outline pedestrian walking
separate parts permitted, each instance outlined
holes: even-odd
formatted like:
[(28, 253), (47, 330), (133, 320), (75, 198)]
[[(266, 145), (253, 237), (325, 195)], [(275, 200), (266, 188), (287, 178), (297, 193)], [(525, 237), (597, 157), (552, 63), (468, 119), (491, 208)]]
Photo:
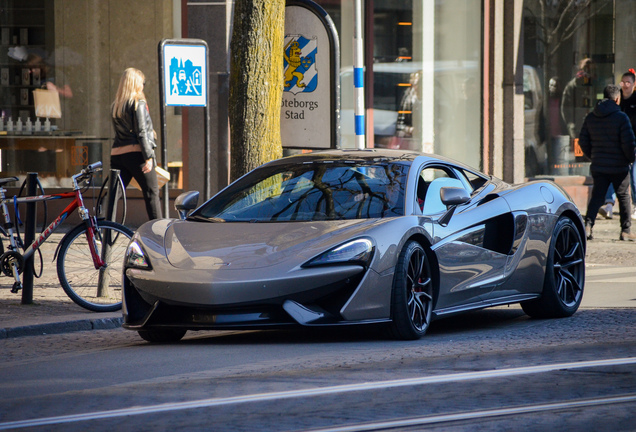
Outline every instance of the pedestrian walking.
[[(620, 104), (621, 110), (627, 114), (630, 120), (636, 136), (636, 92), (634, 92), (634, 84), (636, 80), (636, 71), (629, 69), (629, 71), (623, 74), (620, 82), (621, 90), (621, 100)], [(607, 219), (613, 219), (613, 207), (616, 198), (613, 187), (610, 183), (606, 197), (605, 204), (599, 210), (599, 214)], [(630, 168), (630, 182), (632, 209), (631, 218), (636, 220), (636, 164), (632, 164)]]
[(630, 164), (634, 162), (636, 147), (636, 138), (631, 124), (627, 115), (620, 110), (621, 91), (619, 86), (611, 84), (604, 88), (604, 99), (598, 102), (593, 111), (586, 116), (579, 137), (579, 143), (582, 151), (591, 161), (590, 173), (593, 179), (592, 195), (588, 204), (585, 220), (586, 235), (589, 240), (593, 239), (593, 228), (598, 211), (604, 201), (609, 185), (613, 185), (619, 204), (619, 210), (621, 229), (619, 239), (636, 241), (636, 234), (631, 234), (631, 200), (629, 194), (629, 185), (630, 181), (629, 170)]
[(149, 220), (162, 218), (156, 167), (155, 150), (156, 145), (152, 122), (144, 93), (145, 79), (144, 74), (139, 70), (132, 68), (127, 68), (121, 78), (111, 113), (115, 133), (115, 137), (111, 153), (111, 168), (120, 170), (120, 176), (126, 188), (133, 177), (141, 188)]
[[(634, 86), (636, 79), (636, 71), (633, 69), (629, 69), (628, 72), (624, 73), (620, 82), (621, 88), (621, 102), (620, 104), (621, 110), (627, 114), (631, 122), (633, 129), (636, 135), (636, 92), (634, 92)], [(632, 211), (631, 218), (636, 220), (636, 164), (633, 163), (630, 168), (630, 181), (631, 193)]]

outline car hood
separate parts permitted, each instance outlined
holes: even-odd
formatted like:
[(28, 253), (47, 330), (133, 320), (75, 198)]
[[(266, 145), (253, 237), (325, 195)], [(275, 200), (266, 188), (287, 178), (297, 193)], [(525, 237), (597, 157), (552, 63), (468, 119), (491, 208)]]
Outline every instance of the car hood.
[(360, 235), (377, 221), (371, 220), (349, 220), (343, 221), (300, 222), (280, 223), (210, 223), (186, 221), (176, 221), (166, 226), (163, 242), (166, 258), (172, 266), (181, 269), (217, 269), (240, 270), (270, 267), (284, 263), (293, 267), (301, 264), (313, 257), (349, 239)]

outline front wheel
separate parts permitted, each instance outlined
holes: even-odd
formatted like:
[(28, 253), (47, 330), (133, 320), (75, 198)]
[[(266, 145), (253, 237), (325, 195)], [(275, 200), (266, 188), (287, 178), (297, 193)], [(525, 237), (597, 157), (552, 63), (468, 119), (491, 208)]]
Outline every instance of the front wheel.
[(429, 260), (425, 251), (421, 245), (414, 241), (410, 241), (405, 246), (399, 256), (395, 271), (392, 293), (392, 319), (391, 328), (394, 338), (405, 340), (411, 340), (418, 339), (425, 334), (431, 321), (433, 305), (433, 279)]
[(134, 233), (128, 228), (112, 221), (99, 220), (95, 234), (95, 240), (97, 251), (105, 262), (107, 267), (100, 269), (95, 269), (88, 241), (86, 224), (78, 225), (62, 239), (57, 260), (57, 272), (62, 287), (68, 296), (77, 304), (89, 310), (99, 312), (109, 312), (121, 309), (122, 303), (122, 296), (121, 279), (124, 256), (130, 239)]

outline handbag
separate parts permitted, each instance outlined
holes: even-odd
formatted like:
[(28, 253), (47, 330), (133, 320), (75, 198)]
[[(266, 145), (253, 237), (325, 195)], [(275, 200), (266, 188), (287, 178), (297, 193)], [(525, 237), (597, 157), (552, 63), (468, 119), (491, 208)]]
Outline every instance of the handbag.
[[(156, 165), (155, 170), (157, 176), (158, 186), (159, 188), (163, 187), (166, 183), (170, 181), (170, 173), (166, 170)], [(129, 185), (139, 190), (142, 190), (138, 183), (133, 177), (130, 182)]]

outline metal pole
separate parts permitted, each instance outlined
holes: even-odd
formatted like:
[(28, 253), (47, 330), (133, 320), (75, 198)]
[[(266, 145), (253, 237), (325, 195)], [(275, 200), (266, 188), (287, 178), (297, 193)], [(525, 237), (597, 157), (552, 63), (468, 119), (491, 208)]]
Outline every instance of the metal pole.
[[(35, 253), (25, 261), (24, 266), (22, 283), (23, 284), (21, 304), (33, 304), (33, 287), (34, 277), (33, 266)], [(25, 228), (25, 244), (28, 245), (32, 244), (35, 238), (36, 214), (36, 202), (29, 202), (27, 204)], [(37, 173), (27, 173), (27, 196), (36, 196), (37, 177), (38, 177)]]
[[(162, 167), (168, 172), (168, 159), (166, 138), (167, 134), (166, 111), (164, 90), (165, 88), (164, 77), (163, 56), (163, 42), (160, 42), (158, 46), (158, 56), (159, 96), (161, 141), (160, 146), (162, 161)], [(163, 187), (163, 218), (169, 218), (169, 182), (167, 182)]]
[[(112, 230), (105, 229), (101, 234), (101, 258), (107, 265), (110, 261), (111, 247), (112, 239), (110, 235)], [(97, 292), (96, 297), (102, 297), (108, 294), (108, 290), (106, 289), (110, 283), (110, 276), (108, 267), (99, 269)], [(96, 232), (97, 241), (99, 242), (100, 237), (100, 233)]]
[[(108, 194), (107, 208), (105, 218), (110, 221), (115, 221), (116, 217), (117, 209), (117, 204), (119, 197), (119, 180), (120, 170), (115, 169), (111, 169), (109, 177)], [(124, 190), (124, 200), (126, 199)]]
[(211, 187), (210, 182), (211, 177), (210, 170), (210, 164), (211, 148), (209, 128), (210, 124), (209, 108), (209, 90), (210, 80), (209, 53), (207, 44), (205, 44), (205, 59), (206, 65), (205, 65), (207, 77), (205, 82), (208, 87), (206, 91), (208, 98), (205, 102), (204, 109), (204, 137), (205, 141), (204, 156), (205, 156), (204, 167), (205, 172), (204, 177), (205, 181), (204, 186), (204, 199), (206, 200), (210, 198)]
[[(110, 221), (114, 221), (117, 213), (117, 205), (119, 188), (118, 187), (120, 170), (112, 169), (111, 168), (109, 178), (107, 208), (105, 218)], [(110, 285), (110, 276), (107, 268), (103, 268), (99, 270), (97, 293), (97, 297), (101, 297), (109, 292), (104, 288)], [(102, 234), (102, 238), (101, 257), (103, 261), (108, 263), (111, 251), (111, 243), (110, 230), (105, 230)]]
[(204, 172), (204, 199), (206, 200), (210, 198), (210, 157), (211, 153), (210, 148), (209, 123), (209, 109), (207, 103), (204, 109)]
[[(219, 115), (217, 117), (218, 121), (217, 128), (217, 139), (219, 150), (218, 154), (217, 175), (217, 182), (218, 190), (222, 189), (229, 184), (230, 162), (229, 134), (228, 111), (229, 81), (229, 72), (221, 72), (217, 74), (218, 100), (217, 107)], [(205, 198), (207, 199), (210, 197), (206, 195)]]
[(353, 49), (354, 55), (354, 105), (356, 144), (356, 148), (361, 149), (366, 148), (365, 129), (365, 115), (364, 92), (364, 53), (362, 33), (362, 13), (361, 0), (355, 0), (354, 11), (354, 45)]

